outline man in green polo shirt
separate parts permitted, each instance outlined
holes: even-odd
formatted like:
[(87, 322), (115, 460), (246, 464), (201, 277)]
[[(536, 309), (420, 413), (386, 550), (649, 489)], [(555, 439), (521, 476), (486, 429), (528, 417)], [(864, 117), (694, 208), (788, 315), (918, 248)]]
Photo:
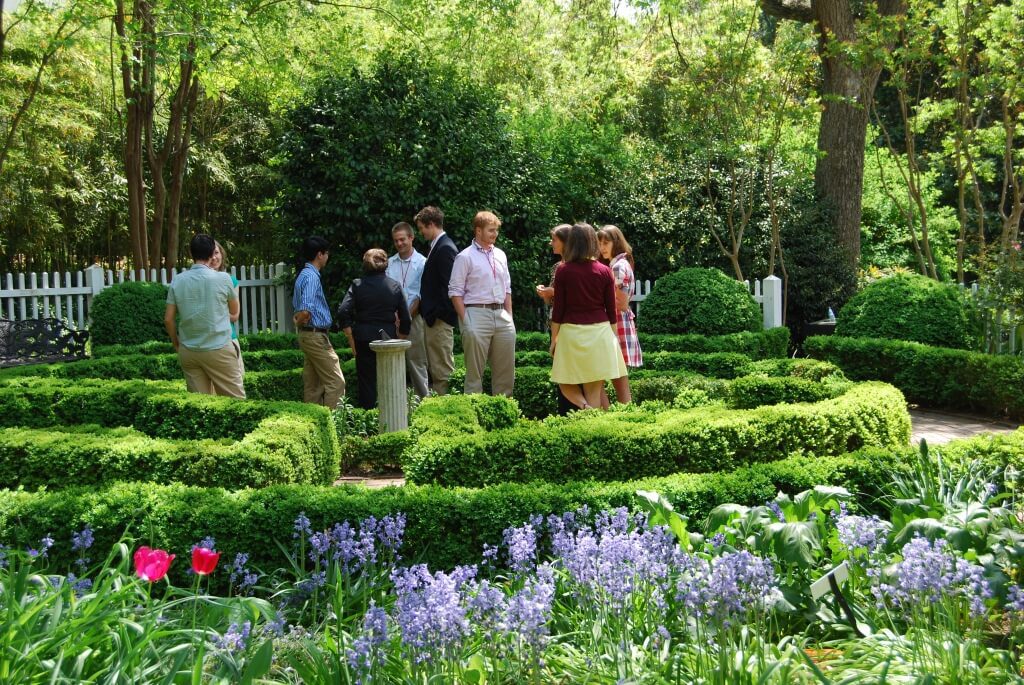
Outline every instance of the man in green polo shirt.
[(192, 392), (245, 398), (241, 368), (239, 363), (240, 349), (237, 342), (232, 340), (230, 319), (239, 313), (239, 303), (229, 274), (213, 270), (209, 265), (215, 249), (215, 241), (208, 234), (197, 234), (190, 243), (190, 250), (194, 263), (190, 269), (174, 277), (169, 287), (164, 321), (166, 330), (177, 352), (188, 390)]

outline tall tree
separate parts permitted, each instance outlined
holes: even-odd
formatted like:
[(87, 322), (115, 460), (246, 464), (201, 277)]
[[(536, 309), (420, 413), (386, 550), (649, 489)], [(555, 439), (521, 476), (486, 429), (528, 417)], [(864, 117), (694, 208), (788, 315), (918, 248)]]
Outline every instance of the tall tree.
[(818, 137), (819, 158), (815, 170), (816, 194), (833, 216), (836, 245), (844, 251), (849, 262), (856, 267), (860, 257), (861, 208), (866, 135), (870, 106), (883, 64), (878, 56), (892, 48), (897, 20), (906, 14), (906, 0), (759, 0), (766, 13), (780, 18), (814, 23), (818, 37), (818, 52), (822, 66), (820, 90), (822, 109)]

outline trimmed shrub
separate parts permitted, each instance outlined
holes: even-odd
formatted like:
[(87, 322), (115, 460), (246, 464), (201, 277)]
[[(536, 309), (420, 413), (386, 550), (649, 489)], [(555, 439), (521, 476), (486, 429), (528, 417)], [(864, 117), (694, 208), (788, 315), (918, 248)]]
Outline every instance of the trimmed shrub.
[(638, 329), (646, 333), (719, 335), (747, 331), (759, 331), (763, 328), (760, 309), (745, 285), (727, 276), (717, 269), (685, 268), (659, 278), (641, 308), (641, 315), (637, 321)]
[(163, 321), (166, 307), (167, 287), (159, 283), (139, 282), (125, 282), (108, 287), (96, 295), (91, 304), (89, 329), (92, 342), (97, 345), (121, 344), (132, 345), (155, 341), (165, 340), (167, 336)]
[[(592, 512), (620, 506), (633, 507), (636, 489), (657, 491), (665, 496), (680, 513), (700, 521), (718, 504), (733, 502), (755, 506), (771, 499), (780, 491), (792, 494), (820, 484), (841, 486), (861, 495), (860, 502), (873, 502), (909, 449), (893, 454), (873, 448), (838, 457), (797, 457), (723, 473), (685, 474), (616, 483), (573, 482), (562, 485), (548, 483), (504, 484), (482, 489), (404, 486), (371, 491), (361, 487), (280, 486), (234, 492), (180, 485), (116, 484), (102, 489), (80, 488), (57, 492), (0, 491), (0, 539), (10, 547), (35, 546), (43, 535), (51, 535), (59, 542), (49, 551), (55, 565), (72, 564), (77, 554), (71, 551), (70, 534), (88, 524), (94, 531), (98, 550), (110, 548), (126, 530), (152, 545), (182, 554), (205, 536), (214, 536), (225, 559), (246, 551), (257, 568), (288, 568), (284, 550), (296, 544), (292, 536), (295, 517), (303, 511), (316, 531), (336, 523), (403, 512), (407, 518), (403, 557), (439, 568), (480, 562), (483, 545), (499, 543), (505, 528), (525, 522), (533, 515), (559, 514), (586, 505)], [(172, 566), (174, 582), (185, 581), (186, 564)], [(225, 573), (210, 577), (216, 582), (226, 582)]]
[[(245, 352), (264, 350), (298, 350), (297, 334), (257, 333), (253, 334), (241, 335), (238, 340), (241, 350)], [(91, 351), (92, 357), (96, 358), (142, 354), (174, 354), (175, 350), (169, 341), (163, 340), (134, 345), (93, 345)], [(347, 340), (342, 333), (331, 333), (330, 338), (333, 346), (339, 354), (349, 349)]]
[(849, 388), (850, 382), (843, 380), (826, 383), (822, 383), (803, 378), (749, 376), (733, 380), (729, 385), (728, 402), (730, 407), (738, 409), (749, 409), (765, 405), (786, 404), (821, 401), (839, 396)]
[(901, 274), (876, 281), (853, 296), (839, 312), (836, 323), (835, 335), (847, 337), (882, 338), (909, 341), (930, 345), (960, 349), (971, 348), (973, 334), (966, 300), (953, 285), (940, 283), (924, 276), (913, 274)]
[[(37, 429), (80, 424), (94, 424), (108, 428), (129, 426), (151, 438), (172, 440), (176, 443), (146, 443), (147, 455), (129, 456), (139, 461), (139, 469), (127, 471), (126, 478), (171, 480), (181, 477), (185, 482), (214, 484), (229, 487), (257, 486), (277, 482), (333, 483), (338, 474), (341, 453), (330, 410), (317, 405), (286, 402), (256, 402), (182, 392), (177, 384), (157, 382), (124, 382), (87, 379), (69, 383), (52, 379), (17, 379), (0, 388), (0, 426)], [(89, 450), (79, 450), (74, 440), (62, 442), (55, 437), (54, 451), (92, 462)], [(96, 450), (110, 451), (103, 459), (119, 460), (118, 445), (100, 439), (89, 444)], [(66, 485), (60, 472), (45, 475), (55, 487)], [(166, 462), (154, 473), (141, 470), (147, 463)], [(94, 477), (108, 481), (107, 475), (99, 474)]]
[(992, 415), (1004, 415), (1024, 420), (1024, 363), (1019, 357), (978, 353), (901, 341), (833, 336), (818, 336), (806, 339), (804, 349), (809, 356), (835, 363), (852, 380), (881, 380), (900, 388), (910, 402), (928, 407), (967, 410)]
[(779, 460), (792, 454), (836, 455), (866, 446), (901, 447), (910, 440), (910, 423), (903, 396), (897, 389), (878, 382), (854, 386), (841, 396), (813, 404), (772, 406), (749, 410), (728, 410), (723, 407), (654, 411), (635, 406), (608, 412), (585, 412), (566, 417), (551, 417), (539, 423), (523, 422), (512, 428), (485, 432), (466, 405), (466, 397), (427, 398), (412, 422), (421, 437), (403, 456), (403, 468), (410, 482), (478, 486), (501, 482), (527, 482), (540, 479), (555, 482), (583, 479), (613, 480), (740, 467), (756, 462)]

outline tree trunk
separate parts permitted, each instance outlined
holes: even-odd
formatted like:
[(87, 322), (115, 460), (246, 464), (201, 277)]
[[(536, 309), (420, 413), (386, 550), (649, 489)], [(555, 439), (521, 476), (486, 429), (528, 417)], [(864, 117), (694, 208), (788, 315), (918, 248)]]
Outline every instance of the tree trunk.
[(171, 188), (168, 209), (167, 225), (168, 229), (166, 260), (167, 268), (175, 269), (178, 255), (181, 199), (183, 194), (184, 180), (190, 146), (190, 139), (200, 88), (198, 76), (193, 75), (185, 102), (184, 123), (181, 129), (180, 141), (172, 156)]
[[(120, 40), (120, 67), (126, 115), (124, 151), (125, 170), (127, 186), (129, 231), (131, 243), (133, 266), (136, 270), (143, 269), (148, 262), (147, 227), (145, 196), (145, 182), (143, 170), (143, 113), (141, 80), (142, 70), (142, 46), (140, 41), (127, 35), (127, 19), (123, 0), (116, 0), (116, 10), (113, 18), (117, 34)], [(135, 0), (133, 20), (139, 16), (141, 0)]]
[[(760, 0), (765, 13), (782, 18), (815, 23), (819, 39), (818, 50), (822, 66), (821, 100), (823, 108), (820, 121), (818, 140), (819, 157), (815, 170), (815, 186), (818, 198), (832, 214), (836, 244), (855, 271), (859, 266), (864, 157), (869, 106), (882, 68), (880, 62), (856, 58), (855, 53), (859, 39), (857, 21), (852, 0)], [(906, 0), (875, 0), (879, 16), (894, 16), (906, 14)]]

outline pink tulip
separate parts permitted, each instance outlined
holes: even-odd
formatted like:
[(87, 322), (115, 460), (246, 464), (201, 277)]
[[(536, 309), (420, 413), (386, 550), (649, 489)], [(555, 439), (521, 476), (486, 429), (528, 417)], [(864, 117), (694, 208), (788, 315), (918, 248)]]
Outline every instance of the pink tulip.
[(193, 548), (192, 553), (192, 569), (197, 575), (202, 576), (210, 574), (214, 569), (219, 561), (220, 553), (213, 550), (198, 546)]
[(134, 562), (135, 570), (139, 578), (152, 583), (161, 580), (166, 574), (169, 567), (175, 556), (160, 549), (152, 549), (146, 546), (142, 546), (134, 553)]

